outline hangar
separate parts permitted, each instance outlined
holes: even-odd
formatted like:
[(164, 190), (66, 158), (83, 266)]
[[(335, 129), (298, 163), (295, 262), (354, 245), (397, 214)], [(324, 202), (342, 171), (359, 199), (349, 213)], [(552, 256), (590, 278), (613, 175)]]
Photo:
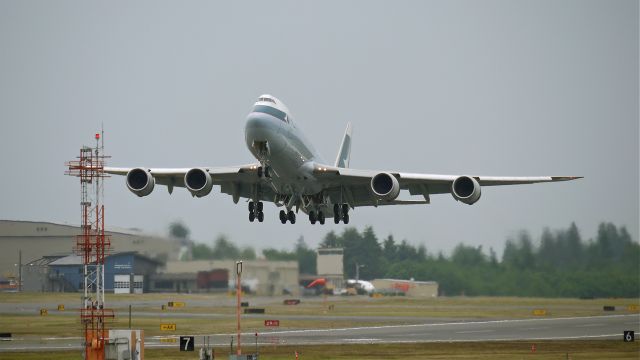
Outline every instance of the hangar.
[[(46, 222), (0, 220), (0, 246), (3, 250), (0, 254), (0, 277), (17, 279), (19, 275), (19, 263), (22, 261), (22, 265), (36, 261), (52, 255), (59, 255), (63, 256), (71, 253), (76, 242), (76, 236), (81, 234), (80, 226), (76, 226)], [(151, 258), (172, 260), (177, 258), (180, 251), (180, 244), (176, 241), (161, 237), (145, 234), (136, 229), (113, 229), (105, 233), (111, 236), (112, 249), (118, 251), (133, 251)], [(22, 254), (20, 262), (20, 253)]]

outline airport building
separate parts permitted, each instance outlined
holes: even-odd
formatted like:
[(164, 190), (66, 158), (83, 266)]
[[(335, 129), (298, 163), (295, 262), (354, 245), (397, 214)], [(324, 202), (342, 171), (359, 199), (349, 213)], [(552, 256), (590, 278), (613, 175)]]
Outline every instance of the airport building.
[[(26, 264), (23, 268), (23, 291), (58, 292), (75, 292), (83, 289), (83, 276), (84, 266), (80, 256), (72, 254), (65, 256), (46, 256)], [(149, 291), (149, 279), (163, 263), (134, 252), (118, 252), (105, 257), (105, 291), (117, 293), (141, 293)]]
[[(0, 246), (3, 250), (0, 254), (0, 278), (19, 278), (20, 252), (23, 266), (28, 263), (34, 263), (38, 261), (49, 261), (42, 258), (54, 255), (65, 255), (71, 253), (76, 243), (76, 236), (82, 233), (80, 228), (76, 226), (43, 222), (0, 220)], [(156, 236), (145, 234), (135, 229), (119, 230), (106, 231), (111, 240), (111, 250), (119, 252), (135, 252), (150, 258), (169, 260), (177, 259), (180, 249), (180, 244), (176, 241)]]
[[(192, 261), (169, 261), (160, 273), (152, 277), (150, 287), (151, 291), (190, 292), (220, 291), (226, 275), (227, 285), (224, 289), (233, 288), (236, 274), (236, 263), (232, 260), (196, 260)], [(243, 262), (242, 277), (242, 285), (245, 290), (254, 294), (270, 296), (275, 295), (299, 295), (299, 269), (297, 261), (248, 260)]]
[(326, 279), (328, 284), (334, 289), (340, 289), (345, 288), (343, 261), (344, 252), (342, 248), (321, 248), (317, 250), (317, 277)]
[(409, 297), (419, 297), (423, 298), (430, 297), (438, 297), (438, 283), (434, 281), (416, 281), (410, 280), (388, 279), (375, 279), (370, 282), (374, 285), (376, 292), (385, 293), (400, 293)]

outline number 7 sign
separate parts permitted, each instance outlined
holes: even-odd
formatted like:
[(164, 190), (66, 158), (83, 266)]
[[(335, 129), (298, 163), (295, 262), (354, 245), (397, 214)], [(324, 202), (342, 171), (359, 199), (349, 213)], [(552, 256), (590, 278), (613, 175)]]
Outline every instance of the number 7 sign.
[(180, 339), (180, 351), (194, 351), (194, 337), (192, 336), (181, 336)]

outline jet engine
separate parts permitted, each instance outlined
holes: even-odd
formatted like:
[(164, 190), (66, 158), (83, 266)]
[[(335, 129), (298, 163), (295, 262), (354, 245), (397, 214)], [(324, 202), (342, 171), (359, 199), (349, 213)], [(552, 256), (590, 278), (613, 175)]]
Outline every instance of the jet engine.
[(466, 176), (460, 176), (453, 181), (452, 186), (452, 194), (455, 199), (469, 205), (473, 204), (479, 200), (481, 196), (481, 189), (480, 185), (476, 179), (472, 177)]
[(394, 176), (388, 173), (379, 173), (372, 178), (371, 183), (371, 189), (375, 196), (382, 200), (390, 201), (394, 200), (398, 197), (400, 190), (399, 182)]
[(142, 168), (135, 168), (130, 170), (127, 174), (126, 179), (127, 186), (129, 190), (135, 194), (140, 197), (149, 195), (153, 191), (155, 184), (155, 180), (150, 171)]
[(202, 197), (207, 195), (211, 192), (213, 184), (212, 179), (210, 175), (206, 170), (199, 168), (193, 168), (188, 171), (185, 175), (184, 180), (186, 188), (190, 191), (193, 196), (198, 197)]

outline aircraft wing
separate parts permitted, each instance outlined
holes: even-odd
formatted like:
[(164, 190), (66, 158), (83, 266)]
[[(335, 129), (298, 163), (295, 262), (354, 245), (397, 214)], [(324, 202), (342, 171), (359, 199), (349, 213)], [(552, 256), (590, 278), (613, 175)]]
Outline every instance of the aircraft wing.
[[(207, 171), (211, 177), (213, 184), (221, 186), (221, 192), (231, 195), (236, 203), (240, 197), (250, 198), (255, 184), (262, 181), (257, 175), (257, 170), (260, 164), (256, 163), (236, 166), (220, 167), (194, 167)], [(173, 187), (185, 187), (184, 179), (187, 172), (193, 168), (140, 168), (148, 171), (153, 176), (156, 184), (167, 186), (170, 193), (173, 191)], [(260, 199), (267, 201), (273, 201), (276, 192), (270, 187), (264, 185), (261, 189)], [(105, 167), (104, 172), (109, 174), (126, 176), (133, 168)]]
[[(314, 169), (314, 174), (318, 180), (324, 182), (326, 187), (330, 189), (332, 199), (337, 202), (347, 202), (353, 206), (401, 205), (430, 202), (430, 195), (437, 194), (451, 193), (453, 182), (462, 175), (448, 175), (392, 172), (387, 172), (371, 170), (362, 170), (319, 165)], [(372, 192), (371, 183), (373, 177), (384, 172), (394, 177), (397, 181), (401, 190), (408, 190), (411, 195), (419, 195), (424, 197), (424, 201), (394, 200), (387, 201), (378, 199)], [(493, 176), (469, 176), (477, 181), (480, 187), (506, 185), (514, 185), (566, 181), (577, 179), (582, 177), (568, 176), (507, 177)]]

